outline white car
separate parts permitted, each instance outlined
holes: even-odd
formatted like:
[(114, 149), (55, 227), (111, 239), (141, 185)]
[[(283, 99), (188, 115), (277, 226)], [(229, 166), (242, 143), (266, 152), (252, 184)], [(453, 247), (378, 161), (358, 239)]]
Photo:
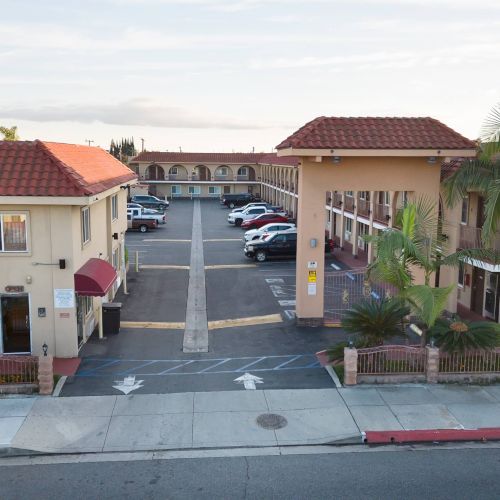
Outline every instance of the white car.
[(295, 224), (291, 223), (270, 223), (258, 229), (254, 229), (246, 231), (244, 235), (244, 242), (260, 239), (265, 233), (273, 233), (277, 231), (283, 231), (291, 229), (296, 229)]
[(165, 214), (152, 209), (138, 208), (127, 208), (127, 215), (129, 215), (133, 218), (148, 219), (155, 219), (158, 224), (166, 224), (166, 219)]
[(268, 213), (274, 213), (265, 207), (251, 207), (241, 212), (234, 212), (229, 213), (227, 219), (229, 224), (233, 224), (240, 227), (243, 220), (251, 219), (261, 214)]
[(252, 202), (242, 207), (234, 208), (232, 211), (232, 213), (237, 213), (242, 212), (247, 209), (253, 207), (262, 206), (266, 207), (270, 204), (266, 202)]

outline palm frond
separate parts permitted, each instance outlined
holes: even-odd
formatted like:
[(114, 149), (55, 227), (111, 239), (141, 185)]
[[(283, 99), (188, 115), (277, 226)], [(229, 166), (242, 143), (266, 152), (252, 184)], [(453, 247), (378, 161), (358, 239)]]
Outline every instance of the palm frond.
[(431, 329), (437, 319), (445, 309), (448, 297), (455, 287), (453, 284), (445, 288), (435, 288), (425, 285), (414, 285), (408, 288), (405, 292), (405, 297), (413, 310), (424, 323)]
[(489, 114), (484, 121), (481, 130), (481, 137), (482, 141), (490, 143), (493, 142), (500, 142), (500, 101), (492, 109)]
[(443, 257), (440, 261), (440, 266), (459, 267), (460, 262), (485, 261), (495, 264), (500, 263), (500, 253), (492, 249), (479, 249), (464, 249)]
[(500, 176), (492, 181), (486, 193), (484, 209), (485, 219), (482, 230), (482, 237), (483, 243), (488, 247), (492, 239), (497, 231), (500, 219)]

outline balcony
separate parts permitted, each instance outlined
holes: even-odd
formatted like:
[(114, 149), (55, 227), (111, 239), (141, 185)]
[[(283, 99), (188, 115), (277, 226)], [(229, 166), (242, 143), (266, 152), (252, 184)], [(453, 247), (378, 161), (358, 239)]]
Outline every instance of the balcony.
[(369, 217), (370, 209), (370, 204), (369, 200), (361, 199), (362, 198), (358, 199), (358, 215)]
[(374, 219), (385, 224), (390, 220), (391, 216), (390, 210), (390, 206), (384, 204), (376, 203), (374, 206)]
[(249, 181), (250, 179), (249, 180), (249, 175), (237, 175), (236, 177), (236, 181)]
[(354, 197), (345, 195), (347, 196), (344, 197), (344, 210), (346, 211), (353, 212), (354, 210)]
[[(481, 238), (482, 236), (482, 229), (480, 228), (462, 225), (460, 227), (460, 237), (459, 244), (460, 248), (465, 249), (484, 248), (484, 246)], [(492, 249), (500, 253), (500, 234), (496, 234), (492, 242)]]
[(227, 181), (231, 181), (233, 180), (233, 176), (231, 175), (221, 175), (215, 174), (214, 176), (214, 180), (217, 181), (223, 181), (223, 182)]
[(186, 173), (180, 174), (168, 174), (168, 180), (171, 181), (184, 181), (188, 180), (188, 177)]
[(333, 206), (336, 207), (340, 208), (342, 204), (342, 194), (338, 192), (335, 192), (333, 195)]
[(147, 181), (163, 181), (165, 180), (165, 176), (160, 174), (161, 173), (146, 173), (144, 176), (144, 180)]

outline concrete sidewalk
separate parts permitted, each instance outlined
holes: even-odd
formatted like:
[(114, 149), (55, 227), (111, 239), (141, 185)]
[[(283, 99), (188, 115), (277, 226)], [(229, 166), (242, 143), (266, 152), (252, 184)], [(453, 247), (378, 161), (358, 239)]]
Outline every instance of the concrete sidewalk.
[[(362, 443), (362, 431), (429, 429), (472, 429), (488, 427), (500, 427), (500, 386), (442, 386), (412, 385), (408, 386), (377, 386), (336, 389), (270, 390), (183, 393), (154, 395), (103, 396), (56, 398), (47, 397), (0, 399), (0, 447), (54, 453), (238, 447), (259, 447), (337, 443)], [(257, 424), (257, 417), (268, 412), (286, 418), (285, 426), (277, 429), (266, 429)]]

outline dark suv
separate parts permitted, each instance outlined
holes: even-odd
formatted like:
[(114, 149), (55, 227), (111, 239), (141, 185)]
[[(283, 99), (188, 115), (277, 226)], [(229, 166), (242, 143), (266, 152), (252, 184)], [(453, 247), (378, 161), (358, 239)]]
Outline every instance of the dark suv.
[(146, 208), (150, 208), (162, 211), (165, 211), (169, 206), (169, 202), (150, 195), (136, 195), (131, 198), (131, 202), (139, 204)]
[(295, 257), (297, 248), (297, 235), (296, 231), (281, 231), (270, 235), (269, 237), (264, 240), (250, 241), (245, 244), (244, 254), (249, 258), (253, 258), (259, 262), (264, 262), (270, 257)]
[(255, 196), (250, 193), (241, 193), (237, 194), (227, 194), (221, 195), (221, 204), (222, 204), (232, 209), (232, 208), (245, 205), (252, 202), (258, 200)]

